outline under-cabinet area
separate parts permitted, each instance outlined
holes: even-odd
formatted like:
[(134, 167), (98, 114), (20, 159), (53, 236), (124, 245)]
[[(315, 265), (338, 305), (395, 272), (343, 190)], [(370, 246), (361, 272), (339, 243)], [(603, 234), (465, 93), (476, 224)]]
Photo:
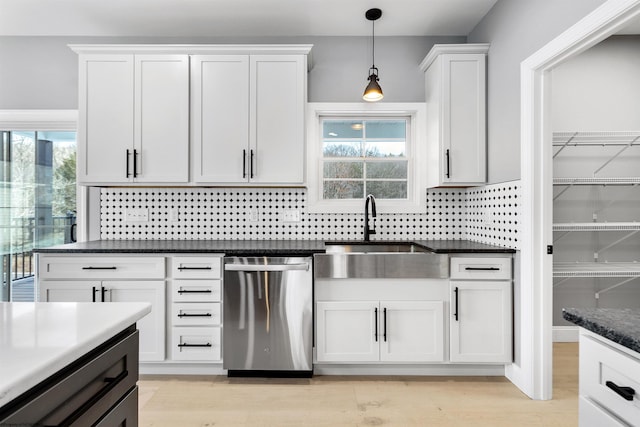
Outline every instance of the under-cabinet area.
[[(513, 361), (512, 254), (506, 249), (496, 253), (451, 254), (431, 252), (420, 245), (409, 242), (397, 242), (393, 244), (327, 245), (321, 242), (303, 242), (295, 250), (292, 242), (287, 252), (297, 254), (287, 258), (269, 258), (263, 255), (288, 249), (257, 251), (254, 258), (226, 256), (221, 252), (140, 251), (135, 253), (97, 252), (76, 253), (52, 252), (39, 253), (37, 279), (40, 301), (107, 303), (112, 302), (143, 301), (151, 304), (151, 313), (139, 321), (141, 372), (163, 374), (226, 374), (224, 359), (247, 360), (233, 370), (247, 371), (250, 358), (225, 350), (227, 344), (239, 340), (237, 348), (271, 353), (282, 351), (277, 346), (283, 333), (297, 341), (295, 330), (309, 327), (309, 358), (313, 363), (310, 373), (334, 374), (503, 375), (505, 365)], [(303, 267), (311, 286), (313, 271), (313, 295), (309, 286), (307, 317), (293, 314), (304, 286), (300, 279)], [(225, 284), (227, 269), (254, 272), (238, 276), (238, 283)], [(227, 254), (247, 254), (241, 242), (228, 244)], [(228, 315), (237, 337), (226, 340), (224, 321)], [(360, 268), (359, 276), (352, 268), (343, 269), (345, 255)], [(336, 246), (357, 252), (331, 253)], [(190, 245), (168, 241), (161, 244), (167, 247)], [(239, 288), (235, 296), (225, 297), (230, 288)], [(250, 321), (254, 333), (243, 333)], [(284, 260), (282, 272), (275, 261)], [(287, 310), (285, 317), (278, 310)], [(161, 245), (150, 241), (149, 246)], [(236, 302), (225, 307), (227, 301)]]

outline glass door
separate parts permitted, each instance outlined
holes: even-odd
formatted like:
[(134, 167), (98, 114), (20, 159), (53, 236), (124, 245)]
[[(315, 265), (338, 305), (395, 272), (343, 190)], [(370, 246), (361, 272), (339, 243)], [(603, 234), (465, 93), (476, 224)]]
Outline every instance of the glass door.
[(2, 180), (0, 184), (0, 272), (3, 281), (0, 289), (0, 301), (35, 301), (34, 279), (35, 267), (33, 248), (74, 242), (76, 211), (76, 132), (60, 131), (17, 131), (5, 130), (0, 132), (0, 172)]

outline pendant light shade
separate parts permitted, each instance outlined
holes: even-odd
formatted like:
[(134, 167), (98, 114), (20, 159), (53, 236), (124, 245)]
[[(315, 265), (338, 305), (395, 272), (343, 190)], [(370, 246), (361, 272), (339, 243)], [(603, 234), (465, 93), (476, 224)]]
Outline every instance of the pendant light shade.
[(364, 91), (363, 98), (366, 101), (373, 102), (381, 100), (383, 97), (383, 93), (378, 81), (379, 81), (378, 74), (378, 69), (375, 65), (375, 21), (381, 17), (382, 11), (376, 7), (368, 10), (365, 14), (366, 19), (372, 21), (372, 65), (369, 71), (369, 76), (368, 78), (369, 82)]

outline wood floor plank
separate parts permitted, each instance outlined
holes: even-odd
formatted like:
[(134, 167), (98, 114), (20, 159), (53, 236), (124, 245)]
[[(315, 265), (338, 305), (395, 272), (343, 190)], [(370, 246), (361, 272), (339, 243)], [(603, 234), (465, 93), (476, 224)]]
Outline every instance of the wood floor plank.
[(554, 343), (554, 399), (549, 401), (533, 401), (503, 377), (373, 377), (317, 376), (311, 379), (249, 379), (218, 377), (162, 377), (144, 376), (139, 382), (140, 427), (239, 426), (426, 426), (449, 427), (483, 426), (564, 427), (578, 426), (578, 343)]

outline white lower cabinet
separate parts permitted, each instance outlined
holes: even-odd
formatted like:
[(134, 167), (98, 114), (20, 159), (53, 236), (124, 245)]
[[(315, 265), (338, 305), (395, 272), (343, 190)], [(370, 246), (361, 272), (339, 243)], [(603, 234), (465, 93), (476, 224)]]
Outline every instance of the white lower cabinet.
[(444, 358), (444, 348), (443, 301), (318, 301), (316, 305), (316, 357), (318, 362), (441, 362)]
[(453, 256), (450, 260), (450, 314), (449, 318), (450, 346), (450, 361), (462, 363), (511, 363), (513, 358), (512, 270), (511, 268), (512, 260), (511, 256)]
[(579, 392), (580, 396), (579, 413), (579, 427), (604, 426), (640, 426), (640, 398), (638, 394), (640, 390), (640, 354), (581, 328), (580, 333), (579, 366)]
[(512, 361), (512, 346), (511, 281), (451, 281), (450, 348), (450, 361), (455, 362), (469, 362), (473, 363), (494, 362), (503, 362), (507, 363)]
[(143, 362), (150, 361), (161, 361), (165, 359), (165, 282), (161, 280), (117, 280), (102, 281), (98, 280), (76, 280), (55, 281), (45, 280), (39, 282), (39, 301), (48, 302), (150, 302), (152, 312), (137, 322), (137, 327), (140, 332), (139, 339), (139, 360)]
[(222, 307), (221, 302), (222, 256), (213, 255), (207, 256), (175, 256), (170, 258), (170, 309), (168, 331), (171, 335), (170, 358), (175, 361), (221, 362)]

